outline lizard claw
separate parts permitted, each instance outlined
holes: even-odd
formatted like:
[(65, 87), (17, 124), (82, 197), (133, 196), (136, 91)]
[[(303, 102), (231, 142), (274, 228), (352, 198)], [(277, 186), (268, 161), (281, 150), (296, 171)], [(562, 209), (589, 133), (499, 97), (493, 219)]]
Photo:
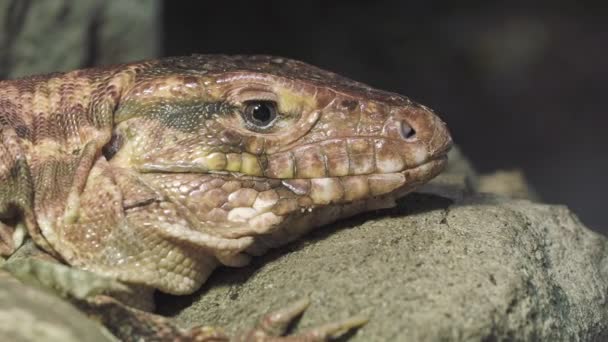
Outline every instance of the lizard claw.
[(369, 320), (365, 315), (356, 315), (343, 320), (323, 325), (312, 329), (302, 334), (303, 337), (307, 337), (306, 341), (325, 341), (339, 338), (351, 330), (356, 329), (366, 324)]
[(352, 330), (360, 327), (367, 323), (368, 318), (362, 315), (353, 316), (344, 320), (330, 323), (316, 327), (302, 333), (294, 335), (283, 336), (291, 322), (298, 316), (304, 312), (310, 303), (309, 298), (304, 298), (293, 303), (286, 307), (276, 311), (268, 313), (261, 318), (257, 326), (243, 335), (238, 336), (235, 340), (239, 341), (274, 342), (295, 342), (299, 341), (304, 342), (319, 342), (328, 341), (339, 337)]
[(272, 336), (279, 336), (285, 333), (289, 325), (294, 319), (305, 311), (310, 304), (310, 300), (307, 298), (303, 298), (283, 308), (273, 312), (268, 313), (261, 318), (257, 327), (253, 330), (261, 330), (266, 334)]

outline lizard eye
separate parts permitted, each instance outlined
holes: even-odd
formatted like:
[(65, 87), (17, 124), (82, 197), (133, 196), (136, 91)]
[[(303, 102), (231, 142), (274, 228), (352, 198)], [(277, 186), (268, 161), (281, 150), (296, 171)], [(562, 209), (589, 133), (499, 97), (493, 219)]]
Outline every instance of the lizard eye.
[(242, 116), (246, 123), (254, 128), (263, 129), (267, 128), (276, 120), (277, 114), (276, 103), (272, 101), (262, 101), (254, 100), (245, 102), (245, 108)]

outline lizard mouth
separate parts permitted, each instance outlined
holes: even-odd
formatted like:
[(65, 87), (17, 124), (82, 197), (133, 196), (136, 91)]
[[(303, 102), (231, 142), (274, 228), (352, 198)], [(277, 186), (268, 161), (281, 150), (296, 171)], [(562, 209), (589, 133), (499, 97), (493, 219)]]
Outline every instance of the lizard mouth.
[(141, 174), (142, 180), (152, 188), (161, 189), (167, 199), (179, 206), (194, 227), (201, 223), (213, 225), (214, 234), (229, 239), (236, 239), (246, 237), (255, 237), (257, 247), (252, 247), (251, 254), (259, 254), (268, 247), (275, 247), (290, 241), (313, 229), (338, 220), (364, 212), (393, 207), (397, 200), (439, 174), (446, 167), (447, 157), (446, 153), (434, 153), (430, 158), (414, 166), (396, 172), (333, 177), (277, 179), (231, 173), (197, 173), (153, 172)]
[(442, 154), (418, 166), (402, 171), (407, 180), (408, 176), (412, 182), (404, 186), (397, 194), (397, 199), (412, 191), (419, 186), (427, 182), (435, 177), (443, 171), (447, 165), (448, 159), (446, 150), (445, 154)]
[(347, 204), (353, 202), (368, 200), (372, 202), (380, 196), (391, 195), (396, 198), (401, 197), (438, 175), (445, 167), (447, 163), (447, 150), (438, 154), (434, 157), (419, 164), (399, 171), (382, 173), (376, 173), (330, 177), (276, 179), (242, 175), (229, 175), (233, 179), (273, 182), (279, 182), (297, 196), (307, 197), (310, 201), (301, 201), (307, 209), (334, 204)]
[[(448, 159), (446, 154), (441, 154), (421, 164), (395, 173), (403, 176), (403, 181), (401, 185), (392, 190), (387, 191), (380, 195), (392, 195), (395, 199), (403, 196), (412, 191), (419, 186), (425, 183), (435, 177), (445, 169)], [(377, 174), (376, 177), (382, 177), (383, 174)], [(385, 175), (392, 175), (391, 172)]]
[(424, 181), (428, 180), (436, 176), (444, 169), (447, 164), (448, 158), (447, 151), (417, 166), (403, 170), (401, 173), (408, 174), (424, 174)]
[[(341, 201), (330, 202), (323, 205), (316, 203), (307, 208), (303, 208), (299, 211), (290, 213), (281, 224), (275, 226), (262, 234), (255, 236), (255, 242), (247, 249), (247, 253), (253, 255), (263, 254), (269, 248), (275, 248), (291, 241), (319, 227), (366, 212), (391, 208), (396, 205), (396, 200), (415, 190), (419, 186), (436, 176), (445, 168), (448, 159), (446, 154), (442, 154), (417, 166), (393, 173), (375, 174), (363, 176), (350, 176), (342, 178), (341, 183), (351, 187), (345, 188)], [(369, 193), (357, 199), (346, 200), (347, 196), (352, 196), (357, 193), (358, 189), (356, 180), (352, 186), (347, 179), (362, 179), (359, 177), (366, 177), (366, 181), (370, 186)], [(324, 193), (322, 188), (316, 190), (313, 184), (307, 196), (324, 200), (323, 195), (315, 194), (315, 190)], [(315, 180), (307, 180), (314, 184)], [(374, 191), (380, 191), (374, 195)]]
[(447, 165), (447, 154), (434, 152), (426, 161), (396, 172), (321, 178), (275, 179), (254, 176), (230, 174), (155, 172), (139, 174), (138, 181), (139, 187), (133, 198), (125, 197), (126, 203), (131, 203), (125, 211), (128, 215), (141, 215), (172, 239), (189, 243), (195, 239), (224, 252), (220, 256), (222, 263), (233, 265), (238, 261), (241, 252), (250, 255), (262, 255), (269, 249), (284, 245), (313, 230), (331, 223), (366, 212), (395, 207), (397, 199), (401, 198), (440, 173)]

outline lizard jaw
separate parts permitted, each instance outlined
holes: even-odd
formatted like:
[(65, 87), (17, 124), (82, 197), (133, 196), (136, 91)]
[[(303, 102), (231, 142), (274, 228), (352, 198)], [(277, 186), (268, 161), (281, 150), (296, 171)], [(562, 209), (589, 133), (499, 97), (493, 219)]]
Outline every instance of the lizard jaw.
[[(443, 154), (420, 165), (409, 169), (394, 173), (368, 175), (382, 179), (396, 186), (392, 191), (348, 202), (302, 208), (300, 213), (295, 213), (263, 234), (254, 237), (254, 242), (246, 251), (249, 255), (261, 255), (271, 248), (275, 248), (295, 240), (313, 230), (328, 224), (363, 213), (378, 210), (396, 207), (396, 201), (414, 190), (419, 186), (438, 175), (447, 166), (447, 156)], [(396, 179), (401, 179), (401, 184), (394, 183)]]

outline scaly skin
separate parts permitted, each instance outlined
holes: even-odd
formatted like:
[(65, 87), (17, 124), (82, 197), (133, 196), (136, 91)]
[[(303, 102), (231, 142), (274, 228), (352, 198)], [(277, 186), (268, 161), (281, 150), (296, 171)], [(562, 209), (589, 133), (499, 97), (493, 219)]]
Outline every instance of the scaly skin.
[[(315, 227), (362, 212), (394, 205), (394, 201), (441, 172), (452, 140), (443, 122), (429, 109), (397, 94), (380, 91), (300, 62), (267, 56), (201, 56), (166, 59), (0, 82), (0, 251), (9, 256), (19, 245), (24, 228), (38, 246), (72, 266), (133, 285), (149, 287), (177, 295), (195, 292), (219, 264), (238, 267), (247, 264), (250, 257), (297, 238)], [(276, 119), (264, 126), (250, 116), (252, 106), (261, 103), (276, 107)]]

